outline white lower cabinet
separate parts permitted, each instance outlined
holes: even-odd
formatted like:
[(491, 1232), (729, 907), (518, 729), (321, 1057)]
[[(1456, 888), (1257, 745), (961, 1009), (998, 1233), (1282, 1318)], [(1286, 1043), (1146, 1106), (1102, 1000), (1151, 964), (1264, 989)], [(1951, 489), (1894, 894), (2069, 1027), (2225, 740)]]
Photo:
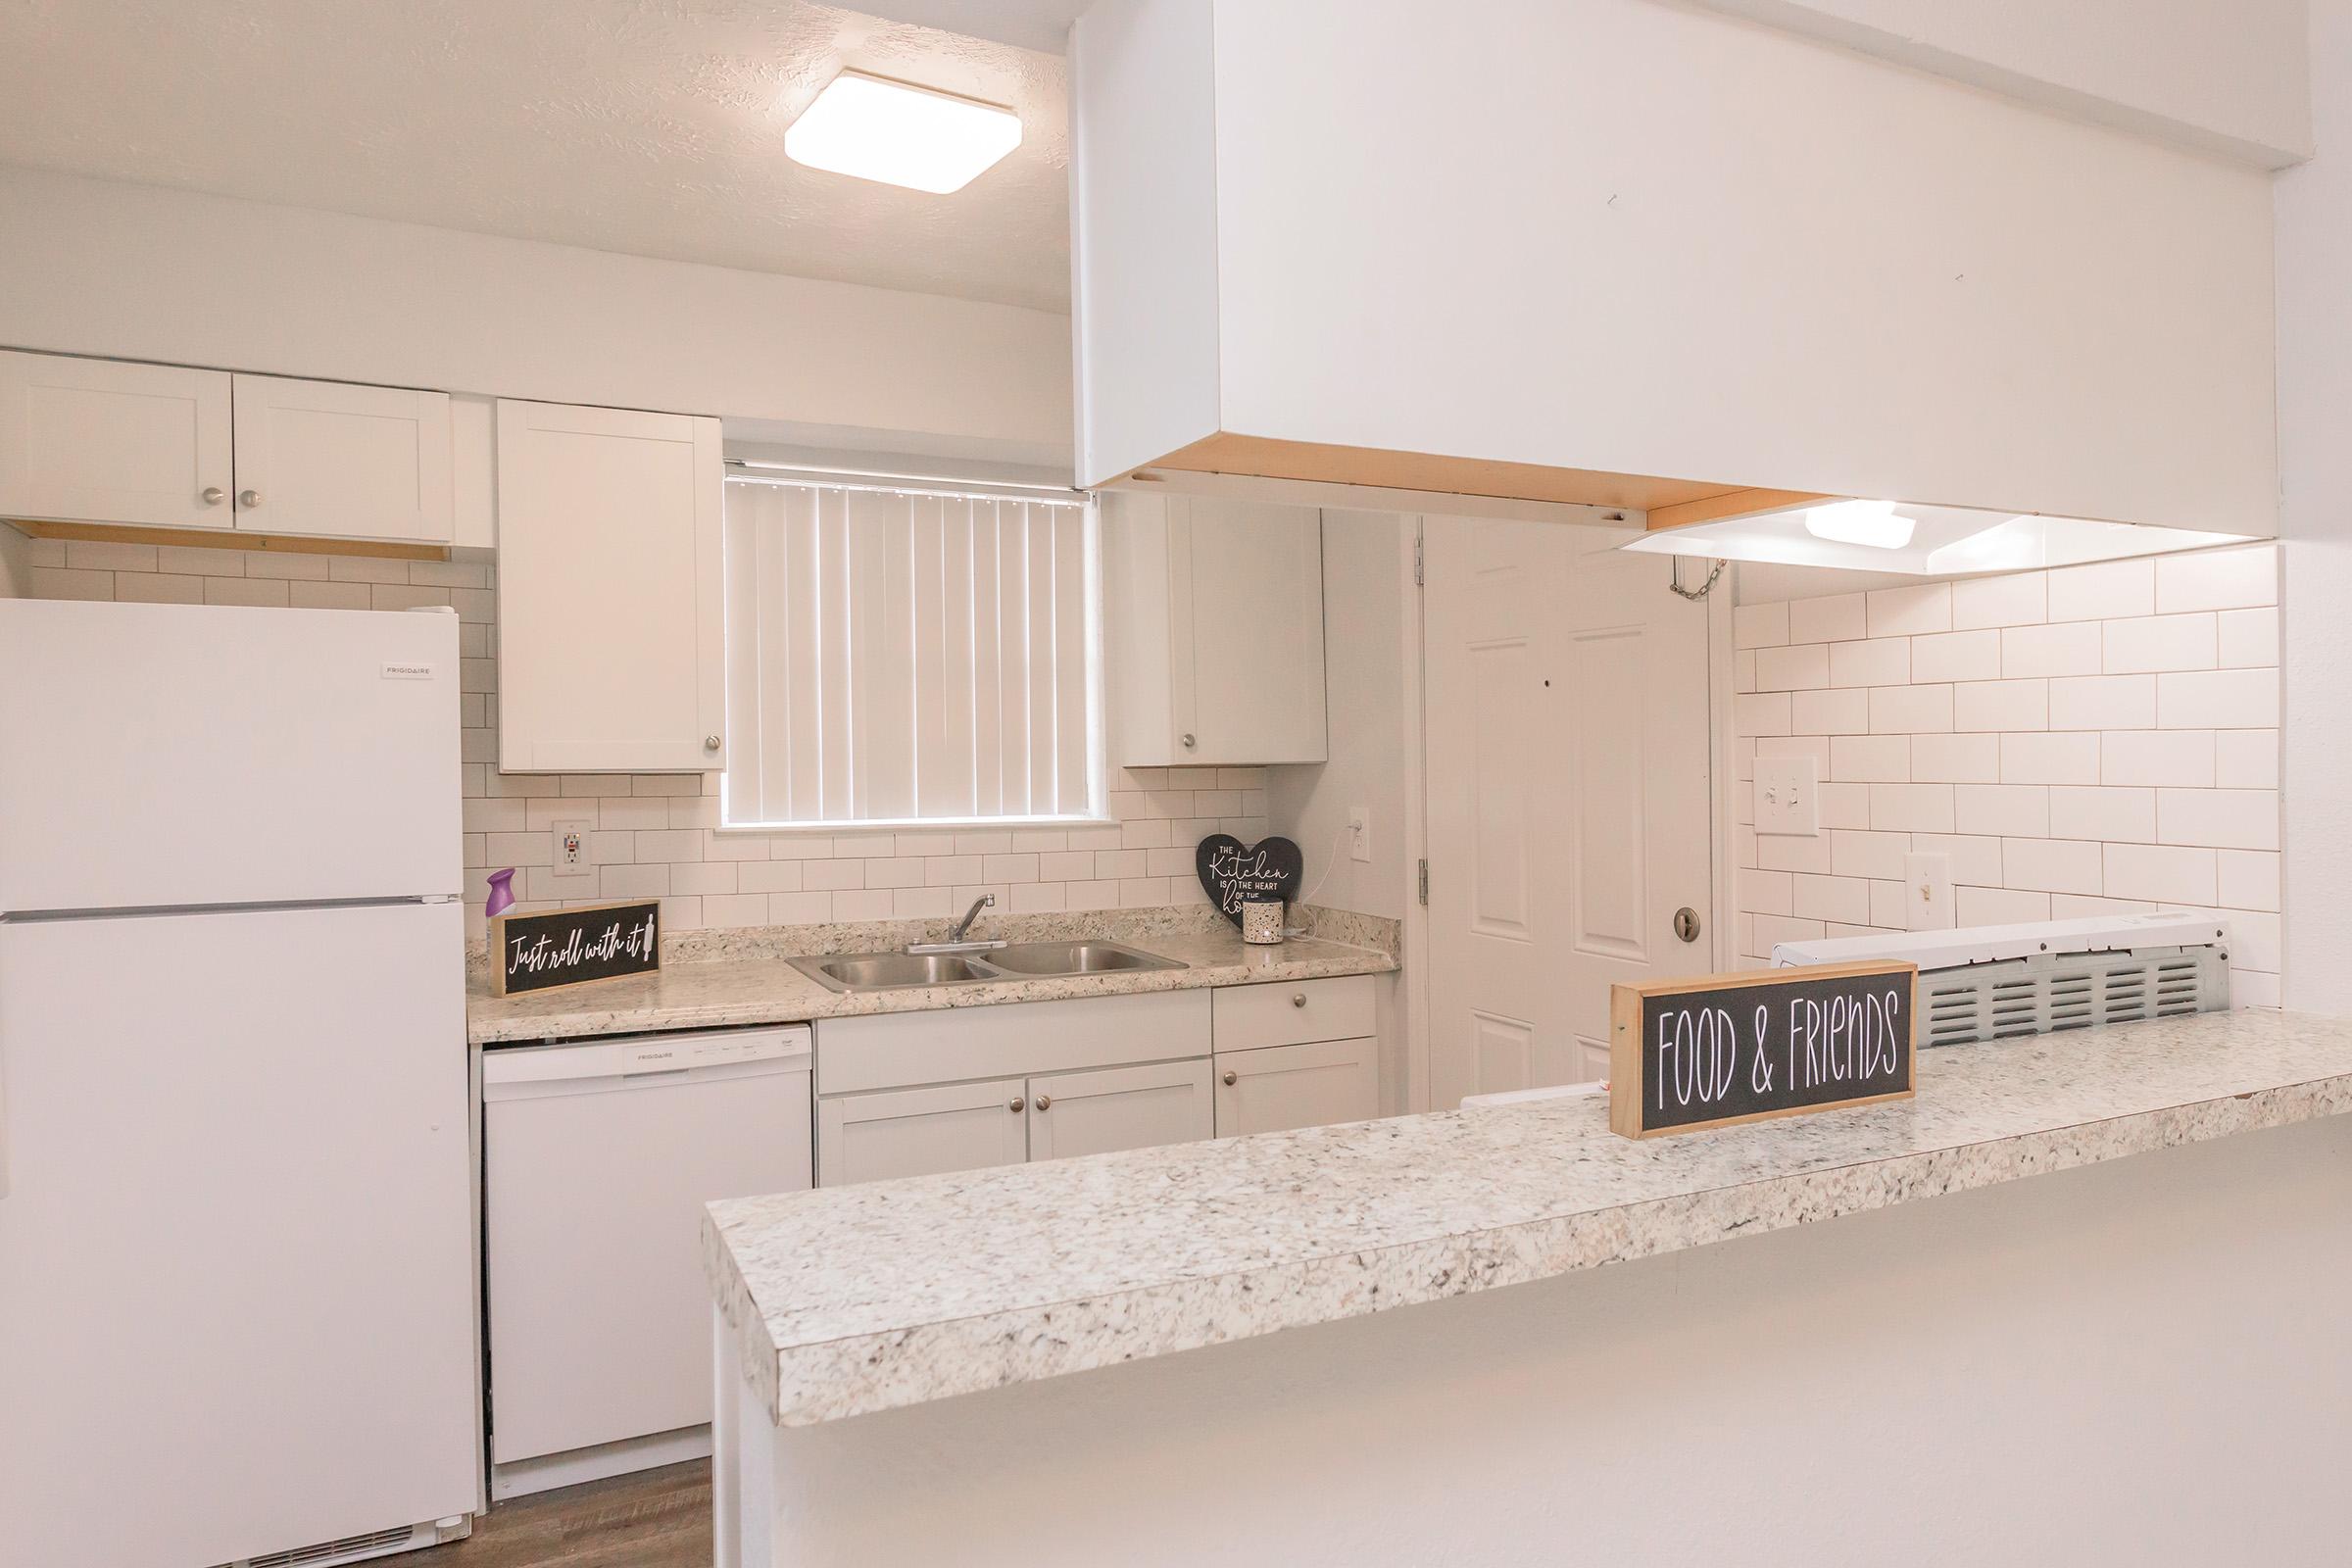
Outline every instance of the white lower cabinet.
[(1209, 1062), (1198, 1059), (1035, 1077), (1029, 1080), (1029, 1158), (1046, 1159), (1114, 1152), (1204, 1139), (1213, 1136)]
[(1221, 1137), (1269, 1132), (1373, 1118), (1378, 1115), (1377, 1040), (1364, 1037), (1219, 1053), (1215, 1058), (1215, 1132)]
[(817, 1181), (820, 1186), (944, 1173), (1024, 1161), (1028, 1156), (1027, 1090), (1022, 1079), (998, 1079), (969, 1083), (869, 1092), (820, 1100), (817, 1118)]

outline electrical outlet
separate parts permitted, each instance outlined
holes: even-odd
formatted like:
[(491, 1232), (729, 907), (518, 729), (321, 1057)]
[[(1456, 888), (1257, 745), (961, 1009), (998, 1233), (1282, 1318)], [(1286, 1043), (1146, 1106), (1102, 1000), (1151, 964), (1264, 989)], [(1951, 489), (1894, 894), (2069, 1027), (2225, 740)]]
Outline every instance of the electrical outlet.
[(1351, 857), (1355, 861), (1368, 862), (1373, 858), (1370, 835), (1369, 811), (1367, 807), (1355, 806), (1348, 809)]
[(553, 821), (550, 827), (552, 842), (551, 875), (559, 879), (585, 878), (594, 875), (594, 867), (590, 859), (587, 840), (594, 826), (589, 820)]
[(1930, 852), (1912, 852), (1904, 857), (1906, 928), (1913, 931), (1951, 929), (1956, 927), (1956, 906), (1948, 854)]
[(1758, 757), (1755, 760), (1754, 827), (1758, 834), (1819, 837), (1818, 761), (1810, 755)]

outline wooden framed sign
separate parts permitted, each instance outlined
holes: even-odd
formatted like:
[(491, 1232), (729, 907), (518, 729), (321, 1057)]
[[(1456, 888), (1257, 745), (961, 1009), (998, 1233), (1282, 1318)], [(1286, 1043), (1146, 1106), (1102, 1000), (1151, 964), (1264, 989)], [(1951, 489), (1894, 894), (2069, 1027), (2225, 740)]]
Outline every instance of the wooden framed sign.
[(624, 977), (658, 970), (660, 963), (659, 902), (640, 901), (560, 908), (524, 914), (503, 914), (489, 921), (489, 940), (497, 995), (507, 996)]
[(1611, 1130), (1637, 1139), (1912, 1097), (1913, 1093), (1917, 966), (1886, 960), (1758, 971), (1612, 989), (1610, 1113)]

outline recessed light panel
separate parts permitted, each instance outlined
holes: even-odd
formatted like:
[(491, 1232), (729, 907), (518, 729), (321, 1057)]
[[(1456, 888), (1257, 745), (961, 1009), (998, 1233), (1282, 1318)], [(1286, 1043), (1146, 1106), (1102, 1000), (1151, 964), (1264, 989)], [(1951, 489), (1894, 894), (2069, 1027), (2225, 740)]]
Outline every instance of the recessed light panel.
[(829, 83), (784, 134), (786, 155), (804, 166), (935, 194), (956, 192), (1019, 146), (1022, 134), (1019, 119), (1008, 109), (846, 70)]

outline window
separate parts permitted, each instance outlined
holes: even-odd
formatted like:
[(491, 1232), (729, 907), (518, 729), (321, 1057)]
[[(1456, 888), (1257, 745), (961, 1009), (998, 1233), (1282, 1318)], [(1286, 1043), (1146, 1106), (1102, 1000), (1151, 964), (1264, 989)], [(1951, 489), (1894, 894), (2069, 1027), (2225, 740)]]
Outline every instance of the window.
[(729, 760), (721, 790), (721, 821), (732, 827), (1101, 819), (1103, 797), (1098, 519), (1090, 503), (973, 491), (890, 488), (885, 482), (729, 479), (724, 523)]

